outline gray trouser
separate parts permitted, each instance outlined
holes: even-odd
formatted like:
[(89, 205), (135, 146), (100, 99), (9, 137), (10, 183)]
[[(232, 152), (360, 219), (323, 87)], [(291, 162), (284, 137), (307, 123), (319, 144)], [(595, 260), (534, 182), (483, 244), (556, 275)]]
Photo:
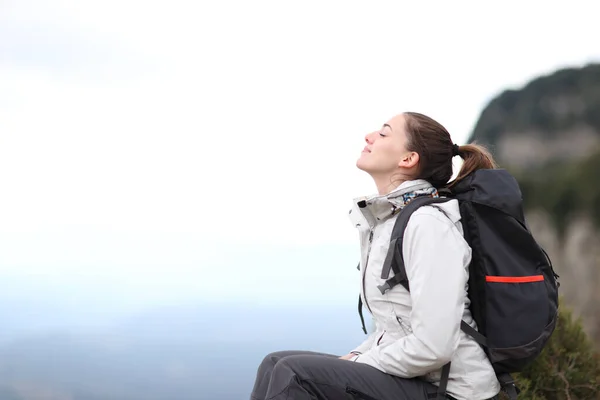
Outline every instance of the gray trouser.
[(354, 400), (358, 399), (369, 400), (401, 400), (405, 399), (424, 400), (436, 397), (437, 387), (418, 379), (405, 379), (386, 374), (368, 365), (340, 359), (336, 356), (312, 352), (285, 351), (268, 354), (259, 366), (255, 383), (251, 396), (251, 400), (334, 400), (343, 399)]

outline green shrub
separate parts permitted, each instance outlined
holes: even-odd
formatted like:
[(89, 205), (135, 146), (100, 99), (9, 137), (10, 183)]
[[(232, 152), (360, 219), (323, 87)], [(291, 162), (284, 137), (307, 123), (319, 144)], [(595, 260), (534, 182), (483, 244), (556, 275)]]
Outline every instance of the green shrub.
[[(571, 312), (561, 309), (557, 326), (553, 335), (543, 351), (534, 363), (520, 373), (513, 375), (520, 389), (519, 400), (591, 400), (600, 399), (600, 356), (595, 350), (592, 343), (583, 330), (580, 320), (573, 318)], [(507, 399), (506, 395), (501, 398)]]

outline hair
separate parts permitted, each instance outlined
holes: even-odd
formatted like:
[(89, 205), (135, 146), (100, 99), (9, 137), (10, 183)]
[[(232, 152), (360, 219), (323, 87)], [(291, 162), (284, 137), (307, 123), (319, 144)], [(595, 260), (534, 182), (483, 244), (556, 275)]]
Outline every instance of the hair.
[(454, 155), (454, 144), (449, 133), (444, 126), (428, 116), (414, 112), (405, 112), (405, 128), (408, 141), (406, 148), (419, 154), (419, 164), (416, 179), (423, 179), (429, 181), (435, 188), (450, 188), (475, 171), (481, 169), (495, 169), (497, 165), (491, 154), (484, 146), (474, 143), (458, 146), (458, 155), (463, 158), (464, 162), (456, 178), (450, 183), (453, 172), (452, 160)]

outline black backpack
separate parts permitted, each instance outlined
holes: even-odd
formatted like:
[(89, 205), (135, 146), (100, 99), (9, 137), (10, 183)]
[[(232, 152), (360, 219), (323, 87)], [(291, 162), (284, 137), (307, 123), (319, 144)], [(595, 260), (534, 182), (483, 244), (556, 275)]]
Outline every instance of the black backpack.
[[(449, 190), (440, 193), (440, 198), (418, 197), (405, 206), (399, 214), (393, 230), (389, 249), (383, 268), (381, 278), (387, 280), (379, 288), (382, 293), (399, 284), (410, 290), (402, 255), (403, 234), (412, 213), (422, 206), (444, 202), (454, 199), (458, 199), (465, 239), (472, 248), (468, 294), (471, 301), (470, 309), (478, 329), (473, 329), (462, 320), (461, 329), (475, 339), (484, 349), (504, 390), (512, 399), (516, 399), (518, 392), (510, 373), (519, 372), (539, 355), (555, 328), (558, 311), (558, 276), (554, 271), (548, 255), (537, 243), (526, 224), (522, 204), (522, 196), (516, 179), (503, 169), (484, 169), (473, 172)], [(443, 369), (437, 398), (445, 398), (450, 366), (449, 362)], [(390, 270), (394, 273), (390, 279)]]

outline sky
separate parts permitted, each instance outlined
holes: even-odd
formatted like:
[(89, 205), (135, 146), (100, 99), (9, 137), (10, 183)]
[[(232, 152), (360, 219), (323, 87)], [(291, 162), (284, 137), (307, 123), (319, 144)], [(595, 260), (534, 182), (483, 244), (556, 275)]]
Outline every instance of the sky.
[[(56, 295), (99, 297), (90, 289), (102, 287), (113, 300), (128, 296), (137, 305), (200, 298), (216, 301), (236, 298), (259, 302), (304, 301), (345, 301), (356, 296), (357, 236), (346, 215), (352, 198), (375, 191), (369, 177), (354, 167), (367, 134), (402, 110), (425, 112), (446, 126), (456, 143), (465, 143), (486, 103), (507, 88), (517, 89), (534, 77), (562, 68), (600, 61), (597, 34), (597, 6), (587, 1), (526, 2), (506, 1), (499, 3), (430, 1), (258, 1), (0, 0), (0, 276), (51, 287)], [(15, 286), (14, 295), (26, 298), (34, 289)]]

